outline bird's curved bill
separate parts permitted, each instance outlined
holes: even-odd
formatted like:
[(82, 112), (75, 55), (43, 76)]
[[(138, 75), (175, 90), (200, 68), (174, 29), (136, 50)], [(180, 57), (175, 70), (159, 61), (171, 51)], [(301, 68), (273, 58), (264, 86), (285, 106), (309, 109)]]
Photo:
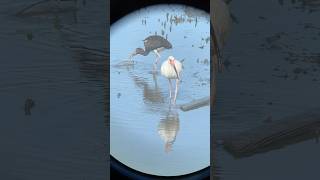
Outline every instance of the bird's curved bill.
[(129, 59), (130, 60), (132, 61), (133, 56), (135, 56), (137, 54), (134, 52), (130, 54)]
[(178, 80), (180, 80), (179, 74), (177, 72), (175, 65), (173, 65), (174, 70), (177, 76)]

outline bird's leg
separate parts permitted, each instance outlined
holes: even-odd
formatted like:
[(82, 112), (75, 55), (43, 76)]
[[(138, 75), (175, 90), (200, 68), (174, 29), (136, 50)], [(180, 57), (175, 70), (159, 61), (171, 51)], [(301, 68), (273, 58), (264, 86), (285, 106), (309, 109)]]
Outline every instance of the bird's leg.
[(135, 54), (136, 53), (132, 53), (131, 55), (130, 53), (129, 60), (132, 64), (134, 64), (133, 57)]
[(158, 69), (157, 68), (157, 65), (160, 58), (161, 57), (158, 51), (159, 50), (154, 50), (155, 53), (157, 57), (156, 56), (156, 60), (154, 64), (154, 70)]
[(157, 66), (154, 62), (153, 69), (154, 73), (156, 73), (157, 67)]
[(176, 86), (175, 90), (174, 103), (176, 102), (176, 99), (178, 91), (179, 79), (176, 79)]
[(169, 94), (170, 100), (171, 102), (172, 92), (172, 88), (171, 79), (167, 79), (169, 80)]
[(157, 81), (157, 77), (155, 73), (151, 74), (153, 75), (154, 85), (155, 83), (155, 88), (158, 88)]

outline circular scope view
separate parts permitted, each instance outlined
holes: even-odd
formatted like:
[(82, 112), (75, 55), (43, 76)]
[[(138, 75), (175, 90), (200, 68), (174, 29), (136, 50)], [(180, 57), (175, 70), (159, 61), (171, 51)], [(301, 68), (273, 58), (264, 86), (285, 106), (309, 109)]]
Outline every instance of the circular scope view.
[(111, 26), (110, 39), (110, 152), (113, 157), (129, 168), (148, 174), (162, 176), (176, 176), (188, 174), (204, 169), (210, 165), (210, 33), (210, 16), (206, 12), (190, 7), (182, 5), (157, 5), (141, 9), (126, 16)]

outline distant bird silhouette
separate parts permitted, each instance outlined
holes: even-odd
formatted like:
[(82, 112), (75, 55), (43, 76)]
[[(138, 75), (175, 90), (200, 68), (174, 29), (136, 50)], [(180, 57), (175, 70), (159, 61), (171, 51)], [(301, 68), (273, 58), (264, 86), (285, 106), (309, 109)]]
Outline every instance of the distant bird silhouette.
[(167, 78), (169, 82), (169, 87), (170, 99), (171, 101), (172, 93), (172, 87), (171, 80), (174, 79), (176, 80), (176, 83), (175, 94), (173, 102), (174, 102), (175, 104), (178, 91), (178, 86), (180, 79), (180, 74), (182, 70), (182, 65), (180, 61), (176, 60), (173, 56), (169, 56), (167, 60), (161, 65), (161, 74)]
[(25, 100), (25, 109), (24, 107), (25, 111), (25, 115), (31, 115), (31, 108), (33, 108), (35, 104), (33, 100), (29, 97)]
[(136, 48), (136, 50), (130, 55), (129, 59), (132, 60), (132, 57), (138, 54), (145, 56), (147, 56), (152, 50), (156, 55), (157, 57), (155, 62), (154, 65), (154, 70), (156, 70), (158, 62), (160, 58), (160, 52), (164, 50), (165, 49), (170, 49), (172, 48), (172, 44), (166, 39), (161, 36), (156, 35), (152, 35), (143, 40), (145, 49), (141, 48)]

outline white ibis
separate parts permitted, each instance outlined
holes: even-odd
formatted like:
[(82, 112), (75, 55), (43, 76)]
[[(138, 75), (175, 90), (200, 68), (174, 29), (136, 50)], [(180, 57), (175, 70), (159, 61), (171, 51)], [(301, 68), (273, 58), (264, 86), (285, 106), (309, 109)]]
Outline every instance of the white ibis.
[(130, 56), (129, 58), (132, 62), (132, 57), (138, 54), (145, 56), (147, 56), (152, 50), (156, 55), (157, 57), (155, 62), (154, 65), (154, 70), (156, 70), (157, 64), (160, 58), (160, 52), (164, 50), (165, 49), (171, 49), (172, 47), (171, 43), (166, 39), (161, 36), (156, 35), (152, 35), (143, 40), (144, 42), (145, 49), (141, 48), (136, 48), (136, 49)]
[(171, 80), (173, 79), (177, 80), (176, 81), (175, 93), (173, 102), (174, 102), (175, 104), (178, 91), (178, 87), (180, 79), (180, 74), (182, 70), (182, 65), (180, 61), (176, 60), (173, 56), (169, 56), (167, 60), (161, 65), (161, 74), (167, 78), (169, 82), (169, 86), (170, 98), (171, 101), (172, 95), (172, 87)]

